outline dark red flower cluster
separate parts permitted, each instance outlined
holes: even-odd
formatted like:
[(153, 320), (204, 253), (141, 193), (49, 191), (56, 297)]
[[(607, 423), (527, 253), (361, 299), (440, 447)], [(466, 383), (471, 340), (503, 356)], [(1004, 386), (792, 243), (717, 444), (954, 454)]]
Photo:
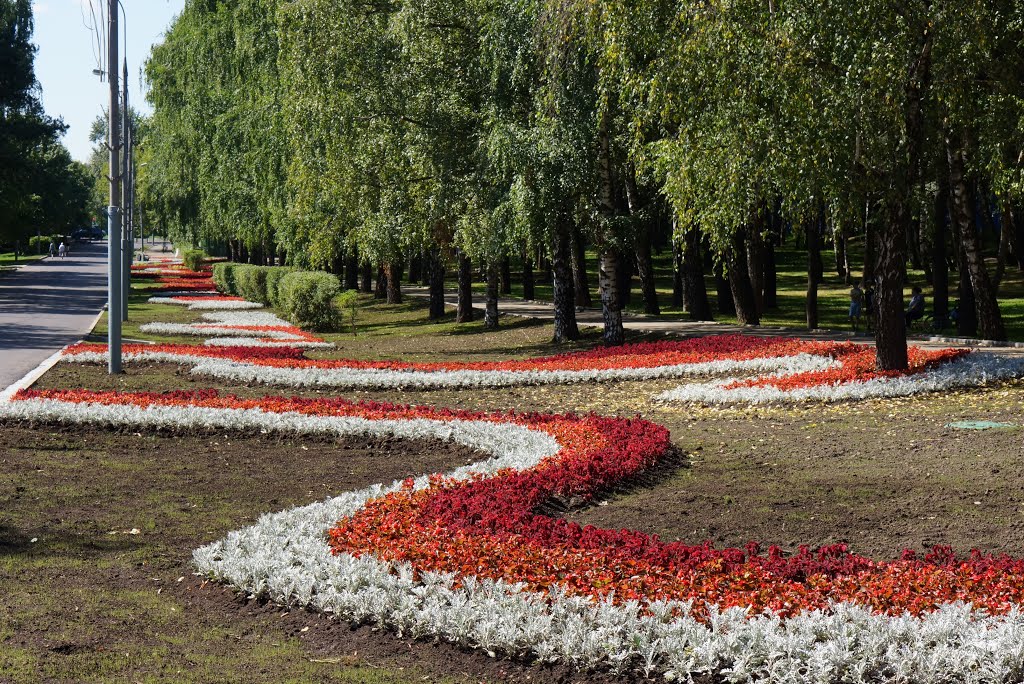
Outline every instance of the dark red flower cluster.
[(842, 363), (840, 367), (781, 376), (765, 376), (744, 380), (740, 380), (724, 385), (725, 390), (746, 387), (772, 387), (782, 390), (789, 390), (826, 385), (834, 385), (919, 374), (958, 359), (970, 353), (970, 349), (954, 348), (930, 350), (912, 346), (908, 347), (909, 366), (908, 370), (890, 371), (876, 370), (875, 352), (873, 348), (857, 345), (852, 349), (838, 349), (829, 355), (839, 358)]

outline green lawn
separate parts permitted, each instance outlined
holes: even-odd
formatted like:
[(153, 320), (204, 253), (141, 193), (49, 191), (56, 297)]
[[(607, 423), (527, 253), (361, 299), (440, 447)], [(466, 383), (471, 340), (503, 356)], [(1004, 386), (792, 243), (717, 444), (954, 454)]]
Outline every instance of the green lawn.
[(27, 255), (23, 253), (19, 254), (19, 259), (15, 261), (13, 252), (0, 252), (0, 267), (7, 267), (29, 263), (37, 261), (43, 258), (46, 255), (37, 255), (33, 254)]

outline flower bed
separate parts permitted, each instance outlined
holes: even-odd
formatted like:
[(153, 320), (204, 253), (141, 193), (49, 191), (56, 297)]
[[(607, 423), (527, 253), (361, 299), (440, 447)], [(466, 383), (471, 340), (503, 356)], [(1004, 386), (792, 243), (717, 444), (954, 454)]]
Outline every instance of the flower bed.
[(720, 404), (756, 404), (789, 402), (861, 400), (871, 398), (905, 396), (960, 387), (976, 386), (1024, 375), (1024, 357), (1007, 357), (985, 352), (970, 352), (964, 349), (925, 350), (909, 346), (910, 368), (906, 371), (877, 371), (874, 367), (874, 350), (869, 347), (842, 357), (842, 364), (832, 368), (792, 373), (780, 373), (746, 379), (730, 378), (714, 382), (685, 385), (658, 395), (660, 400)]
[[(208, 346), (224, 345), (233, 347), (250, 346), (258, 347), (275, 345), (302, 348), (333, 348), (333, 344), (286, 322), (272, 313), (240, 310), (232, 311), (217, 306), (218, 310), (202, 314), (203, 323), (177, 323), (153, 322), (140, 325), (141, 332), (172, 335), (190, 335), (208, 338), (204, 344)], [(201, 352), (195, 351), (192, 357), (198, 356)], [(182, 361), (189, 360), (183, 356)]]
[[(684, 340), (634, 344), (523, 360), (483, 362), (411, 362), (309, 359), (299, 354), (280, 357), (211, 354), (201, 346), (174, 348), (175, 362), (192, 365), (192, 374), (239, 381), (299, 387), (421, 388), (494, 387), (718, 375), (743, 372), (757, 374), (752, 378), (686, 385), (658, 395), (660, 400), (711, 403), (759, 403), (813, 400), (824, 401), (907, 395), (977, 384), (1024, 375), (1024, 360), (959, 349), (925, 350), (910, 346), (911, 369), (903, 373), (875, 371), (873, 348), (847, 342), (809, 342), (786, 338), (721, 335)], [(208, 336), (206, 345), (323, 347), (318, 338), (293, 327), (269, 313), (241, 314), (228, 319), (228, 312), (216, 315), (216, 322), (197, 324), (146, 324), (143, 331)], [(66, 352), (66, 359), (94, 363), (96, 347), (76, 347)], [(168, 357), (163, 350), (141, 348), (131, 359), (138, 361)]]
[(449, 439), (487, 451), (493, 458), (438, 476), (376, 486), (270, 516), (194, 553), (200, 572), (277, 602), (314, 607), (357, 622), (370, 621), (412, 636), (435, 636), (488, 651), (622, 671), (660, 672), (670, 678), (713, 672), (730, 679), (766, 678), (775, 681), (1016, 681), (1024, 664), (1024, 562), (1004, 557), (956, 557), (942, 548), (925, 557), (875, 562), (837, 547), (785, 557), (775, 549), (726, 549), (670, 543), (634, 531), (585, 528), (537, 512), (550, 497), (586, 499), (653, 464), (671, 446), (666, 430), (646, 421), (589, 416), (492, 414), (323, 399), (272, 397), (244, 399), (211, 391), (126, 394), (79, 391), (26, 391), (0, 407), (0, 417), (67, 422), (96, 422), (122, 426), (224, 429), (333, 434), (372, 434)]
[(249, 310), (262, 309), (264, 305), (254, 302), (250, 302), (241, 297), (218, 295), (198, 295), (194, 296), (182, 295), (175, 296), (155, 296), (148, 299), (148, 303), (160, 304), (183, 305), (190, 310)]
[[(235, 380), (294, 386), (403, 388), (486, 387), (620, 380), (636, 380), (718, 374), (730, 372), (805, 371), (830, 367), (836, 363), (835, 357), (856, 348), (848, 343), (806, 343), (798, 341), (730, 335), (678, 341), (636, 344), (556, 355), (535, 359), (489, 362), (414, 363), (395, 361), (316, 360), (298, 356), (283, 358), (256, 358), (212, 356), (200, 347), (174, 349), (178, 362), (192, 364), (195, 374)], [(214, 336), (237, 334), (240, 328), (221, 317), (222, 324), (146, 324), (143, 331)], [(278, 325), (263, 330), (264, 344), (287, 344)], [(92, 362), (96, 357), (78, 353), (88, 348), (78, 347), (66, 352), (67, 359)], [(134, 360), (147, 360), (147, 349), (140, 349)], [(251, 322), (272, 323), (268, 320), (247, 319)], [(150, 354), (164, 354), (152, 348)], [(231, 345), (235, 340), (219, 340)]]

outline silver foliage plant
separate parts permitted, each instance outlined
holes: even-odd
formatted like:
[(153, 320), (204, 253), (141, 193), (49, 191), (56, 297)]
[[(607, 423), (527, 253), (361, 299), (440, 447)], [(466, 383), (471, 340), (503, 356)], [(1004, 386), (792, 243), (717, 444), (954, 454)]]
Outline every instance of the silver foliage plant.
[[(973, 352), (968, 355), (943, 364), (931, 370), (911, 375), (879, 378), (828, 385), (824, 384), (794, 389), (781, 389), (769, 386), (726, 388), (740, 378), (729, 378), (713, 382), (686, 385), (658, 394), (658, 400), (715, 404), (759, 404), (810, 401), (838, 401), (907, 396), (959, 387), (977, 386), (1024, 375), (1024, 357), (1008, 357), (985, 352)], [(788, 372), (775, 373), (773, 377), (784, 377)]]

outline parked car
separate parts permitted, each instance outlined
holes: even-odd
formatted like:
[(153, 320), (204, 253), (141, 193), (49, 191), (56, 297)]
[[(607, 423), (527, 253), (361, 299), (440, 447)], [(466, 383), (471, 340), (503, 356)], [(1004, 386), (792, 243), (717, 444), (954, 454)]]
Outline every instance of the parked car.
[(104, 231), (97, 226), (92, 226), (75, 229), (71, 234), (71, 238), (76, 241), (101, 240), (104, 238)]

